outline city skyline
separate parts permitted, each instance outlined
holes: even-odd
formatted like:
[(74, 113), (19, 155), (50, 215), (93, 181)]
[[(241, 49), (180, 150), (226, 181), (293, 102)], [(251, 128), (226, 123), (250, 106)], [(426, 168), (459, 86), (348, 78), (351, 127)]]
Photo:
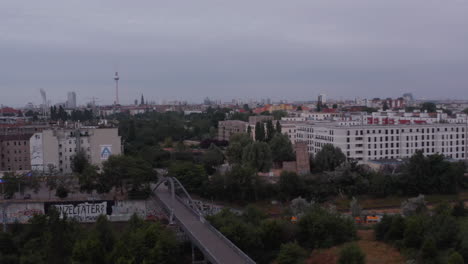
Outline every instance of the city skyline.
[(0, 89), (4, 105), (20, 106), (27, 102), (39, 103), (39, 89), (45, 89), (52, 102), (62, 101), (68, 91), (75, 91), (80, 105), (96, 96), (101, 104), (112, 104), (115, 99), (113, 73), (118, 70), (120, 76), (119, 87), (121, 104), (130, 104), (142, 94), (150, 101), (181, 100), (200, 102), (207, 96), (225, 101), (235, 98), (263, 98), (295, 100), (315, 100), (318, 94), (325, 93), (328, 98), (352, 98), (395, 97), (407, 92), (417, 94), (419, 98), (438, 99), (454, 98), (468, 99), (464, 92), (468, 83), (468, 61), (466, 28), (468, 5), (467, 1), (383, 1), (359, 0), (348, 3), (340, 1), (296, 1), (292, 4), (281, 1), (258, 1), (254, 3), (243, 1), (222, 4), (210, 1), (183, 3), (145, 1), (138, 5), (124, 1), (80, 2), (65, 3), (60, 1), (50, 0), (25, 6), (15, 1), (5, 1), (0, 4), (0, 14), (4, 21), (0, 27), (0, 57)]

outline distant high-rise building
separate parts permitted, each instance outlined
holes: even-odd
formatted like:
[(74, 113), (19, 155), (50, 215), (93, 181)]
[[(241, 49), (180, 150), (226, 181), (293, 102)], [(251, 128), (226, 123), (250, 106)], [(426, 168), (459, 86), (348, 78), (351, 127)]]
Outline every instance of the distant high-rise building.
[(318, 103), (325, 104), (326, 104), (326, 95), (324, 94), (319, 94), (318, 99)]
[(67, 100), (66, 104), (67, 108), (75, 108), (77, 107), (76, 94), (75, 92), (68, 92), (67, 96)]
[(412, 93), (405, 93), (404, 95), (403, 93), (403, 97), (406, 101), (410, 102), (414, 101), (414, 98)]

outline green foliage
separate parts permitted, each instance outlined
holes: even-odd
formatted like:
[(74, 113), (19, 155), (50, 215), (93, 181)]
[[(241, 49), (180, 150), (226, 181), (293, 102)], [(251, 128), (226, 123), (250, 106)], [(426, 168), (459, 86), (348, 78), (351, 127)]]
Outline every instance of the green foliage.
[(101, 190), (109, 191), (113, 187), (120, 189), (122, 193), (125, 190), (139, 191), (152, 181), (157, 181), (157, 178), (150, 164), (144, 160), (138, 157), (119, 155), (111, 156), (103, 164), (103, 172), (98, 181)]
[(57, 189), (56, 188), (56, 193), (55, 195), (60, 198), (66, 198), (68, 195), (69, 191), (67, 187), (63, 185), (59, 185)]
[(304, 249), (296, 243), (288, 243), (281, 245), (280, 251), (276, 260), (276, 263), (281, 264), (300, 264), (304, 263), (308, 255), (306, 250)]
[(78, 153), (73, 156), (71, 164), (72, 170), (75, 173), (81, 174), (85, 169), (86, 167), (90, 165), (85, 153), (83, 151), (79, 151)]
[(453, 206), (452, 215), (456, 217), (463, 217), (468, 215), (468, 210), (465, 208), (464, 201), (460, 200), (461, 201), (455, 202), (457, 203)]
[(276, 132), (275, 128), (273, 124), (272, 120), (268, 120), (266, 123), (266, 141), (269, 142), (272, 140)]
[(405, 227), (403, 237), (404, 237), (403, 242), (405, 246), (405, 247), (410, 248), (417, 248), (416, 249), (420, 247), (423, 241), (424, 235), (426, 231), (428, 223), (427, 224), (426, 217), (422, 215), (418, 215), (410, 218), (406, 220)]
[(343, 153), (340, 148), (336, 147), (335, 147), (331, 144), (325, 144), (320, 151), (316, 154), (315, 158), (314, 163), (318, 171), (333, 171), (346, 160), (346, 156)]
[(276, 123), (276, 127), (275, 127), (277, 135), (278, 134), (282, 134), (282, 129), (281, 124), (279, 120), (277, 120)]
[(9, 198), (13, 197), (14, 193), (19, 191), (20, 185), (22, 181), (21, 182), (21, 177), (13, 172), (6, 172), (2, 178), (4, 182), (2, 185), (3, 194), (5, 198)]
[(251, 206), (247, 206), (245, 211), (242, 215), (238, 215), (226, 209), (215, 215), (207, 217), (211, 224), (214, 226), (241, 249), (259, 263), (270, 263), (276, 256), (281, 244), (285, 243), (291, 240), (292, 231), (291, 230), (292, 224), (285, 221), (273, 219), (266, 219), (266, 215), (256, 207)]
[(287, 116), (287, 112), (283, 110), (274, 110), (272, 113), (272, 115), (275, 121), (276, 120), (281, 120), (282, 117), (286, 117)]
[(457, 252), (453, 252), (450, 256), (448, 260), (448, 264), (463, 264), (465, 263), (463, 257), (460, 253)]
[(258, 141), (265, 141), (266, 138), (264, 137), (266, 136), (265, 131), (265, 127), (264, 123), (260, 122), (257, 122), (255, 126), (255, 140)]
[(429, 261), (432, 262), (437, 255), (437, 249), (435, 240), (432, 238), (430, 237), (426, 239), (425, 240), (423, 243), (420, 251), (421, 257), (424, 261), (429, 262)]
[(170, 164), (168, 171), (168, 175), (172, 176), (177, 178), (187, 190), (189, 192), (202, 193), (204, 186), (208, 180), (208, 176), (205, 171), (202, 165), (198, 165), (191, 162), (177, 161)]
[(217, 167), (223, 164), (225, 159), (224, 156), (223, 152), (216, 146), (212, 143), (209, 148), (203, 155), (202, 160), (203, 158), (203, 163), (207, 172), (209, 172), (209, 174), (211, 174), (215, 171), (216, 167)]
[(448, 252), (456, 249), (463, 257), (468, 251), (468, 225), (465, 226), (462, 221), (457, 221), (451, 214), (450, 207), (444, 206), (438, 206), (432, 215), (426, 214), (418, 214), (403, 218), (399, 215), (391, 216), (384, 216), (381, 222), (376, 225), (375, 232), (377, 240), (384, 240), (395, 245), (406, 252), (418, 252), (417, 257), (421, 263), (447, 263)]
[(255, 142), (243, 148), (242, 158), (242, 162), (247, 166), (254, 168), (258, 171), (263, 172), (268, 172), (272, 165), (272, 156), (270, 148), (268, 144), (264, 142)]
[(280, 163), (284, 161), (291, 161), (295, 159), (295, 157), (292, 144), (288, 137), (284, 134), (276, 133), (272, 139), (269, 143), (270, 148), (272, 153), (272, 158), (275, 163)]
[(84, 264), (133, 263), (137, 264), (152, 263), (165, 263), (170, 264), (181, 263), (180, 245), (177, 241), (173, 232), (157, 223), (145, 222), (134, 217), (127, 227), (116, 232), (115, 229), (105, 216), (100, 216), (92, 227), (87, 229), (80, 228), (79, 224), (66, 218), (60, 218), (58, 211), (51, 209), (47, 215), (36, 215), (20, 230), (13, 234), (0, 232), (0, 263), (11, 264), (27, 263), (36, 264), (49, 264), (76, 263)]
[(299, 229), (299, 240), (304, 247), (309, 248), (316, 248), (329, 247), (353, 240), (356, 238), (356, 228), (352, 219), (345, 217), (338, 213), (332, 212), (317, 206), (313, 206), (310, 210), (305, 213), (300, 219), (298, 223)]
[(303, 195), (304, 187), (304, 183), (301, 177), (294, 172), (283, 171), (280, 176), (280, 178), (278, 182), (278, 188), (280, 193), (280, 197), (284, 200), (289, 200), (295, 197), (301, 196), (302, 193)]
[(238, 165), (234, 165), (231, 170), (223, 175), (218, 174), (213, 176), (210, 182), (209, 186), (211, 194), (218, 199), (233, 201), (243, 202), (257, 200), (260, 194), (259, 193), (263, 188), (263, 183), (257, 175), (255, 170), (251, 168)]
[(226, 156), (230, 164), (241, 164), (242, 162), (242, 155), (244, 147), (251, 144), (253, 141), (249, 134), (242, 133), (238, 133), (233, 135), (232, 135), (230, 139), (230, 143), (226, 151)]
[(247, 122), (249, 118), (250, 114), (251, 113), (246, 113), (236, 112), (229, 116), (230, 121), (231, 120), (239, 120)]
[(366, 259), (365, 255), (357, 244), (353, 243), (346, 245), (340, 252), (340, 254), (338, 262), (340, 264), (365, 264), (365, 259)]
[(426, 102), (421, 105), (421, 111), (426, 111), (430, 113), (432, 113), (436, 112), (437, 108), (435, 104), (431, 102)]
[(403, 168), (403, 176), (401, 179), (405, 189), (406, 194), (415, 195), (422, 193), (457, 193), (459, 186), (463, 186), (465, 180), (463, 176), (464, 172), (464, 165), (461, 163), (451, 163), (445, 160), (443, 156), (439, 154), (432, 155), (425, 157), (422, 151), (417, 151), (408, 161)]

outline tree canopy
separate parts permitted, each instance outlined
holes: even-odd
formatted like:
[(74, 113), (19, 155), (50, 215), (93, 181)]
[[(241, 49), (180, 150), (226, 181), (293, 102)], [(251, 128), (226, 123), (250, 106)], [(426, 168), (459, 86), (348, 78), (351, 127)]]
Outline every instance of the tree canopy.
[(331, 144), (325, 144), (319, 152), (315, 155), (314, 164), (319, 171), (333, 171), (340, 165), (344, 162), (346, 161), (346, 157), (339, 147), (335, 147)]

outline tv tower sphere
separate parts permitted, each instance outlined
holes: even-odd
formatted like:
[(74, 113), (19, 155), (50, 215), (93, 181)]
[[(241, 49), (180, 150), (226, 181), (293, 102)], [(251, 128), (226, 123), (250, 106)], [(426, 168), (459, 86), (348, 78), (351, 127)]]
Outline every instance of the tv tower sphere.
[(117, 81), (119, 80), (118, 72), (115, 72), (114, 80)]

